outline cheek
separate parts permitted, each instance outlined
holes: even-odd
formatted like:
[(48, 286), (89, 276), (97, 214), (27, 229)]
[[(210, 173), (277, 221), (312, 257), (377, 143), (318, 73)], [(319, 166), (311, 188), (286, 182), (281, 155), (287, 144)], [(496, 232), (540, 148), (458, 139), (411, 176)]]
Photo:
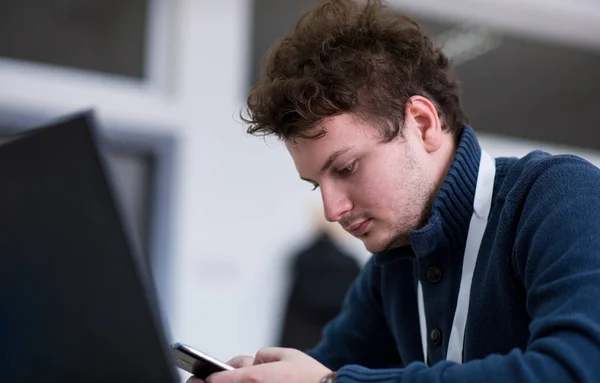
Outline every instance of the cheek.
[(391, 181), (394, 180), (387, 174), (370, 172), (366, 172), (360, 175), (356, 187), (352, 188), (352, 196), (354, 204), (360, 210), (367, 210), (374, 214), (382, 210), (385, 212), (386, 208), (389, 207), (390, 203), (393, 199), (397, 188)]

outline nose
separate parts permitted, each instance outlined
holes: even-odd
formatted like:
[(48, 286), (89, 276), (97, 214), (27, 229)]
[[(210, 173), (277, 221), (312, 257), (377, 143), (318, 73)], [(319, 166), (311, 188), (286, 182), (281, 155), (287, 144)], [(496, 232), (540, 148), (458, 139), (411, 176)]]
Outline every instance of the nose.
[(347, 213), (352, 210), (352, 204), (348, 195), (343, 191), (333, 185), (325, 186), (321, 184), (321, 192), (324, 211), (325, 218), (330, 222), (337, 222)]

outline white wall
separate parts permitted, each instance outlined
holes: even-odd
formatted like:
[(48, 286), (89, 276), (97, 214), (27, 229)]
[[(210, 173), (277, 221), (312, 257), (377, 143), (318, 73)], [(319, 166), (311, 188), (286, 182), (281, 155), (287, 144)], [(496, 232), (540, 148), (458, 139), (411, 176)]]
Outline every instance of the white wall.
[[(272, 344), (279, 325), (280, 312), (286, 285), (283, 268), (291, 247), (298, 246), (309, 236), (314, 207), (319, 205), (319, 196), (299, 181), (291, 160), (282, 146), (276, 142), (265, 143), (261, 139), (247, 136), (236, 118), (245, 98), (245, 86), (250, 64), (249, 45), (250, 2), (242, 0), (201, 1), (195, 0), (180, 0), (167, 3), (156, 1), (163, 13), (155, 18), (155, 35), (171, 37), (158, 40), (152, 50), (156, 58), (155, 79), (149, 84), (140, 84), (86, 73), (4, 61), (0, 62), (0, 106), (55, 116), (93, 105), (103, 126), (128, 125), (141, 131), (150, 129), (172, 133), (179, 139), (176, 180), (174, 246), (170, 255), (174, 263), (173, 287), (174, 295), (167, 305), (173, 339), (187, 342), (222, 360), (239, 353), (253, 354), (260, 347)], [(524, 142), (482, 135), (482, 145), (494, 155), (521, 155), (541, 144)], [(355, 240), (349, 244), (364, 259), (366, 254)], [(598, 153), (584, 152), (584, 156), (600, 165)], [(554, 152), (567, 151), (571, 148), (542, 147)]]

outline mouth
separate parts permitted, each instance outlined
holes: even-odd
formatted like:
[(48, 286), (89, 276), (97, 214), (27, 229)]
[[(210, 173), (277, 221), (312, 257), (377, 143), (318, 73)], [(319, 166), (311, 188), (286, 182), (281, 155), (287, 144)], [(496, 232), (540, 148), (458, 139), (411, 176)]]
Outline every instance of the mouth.
[(351, 234), (356, 237), (360, 237), (364, 235), (368, 229), (370, 225), (372, 219), (368, 219), (363, 221), (359, 222), (347, 227), (346, 230)]

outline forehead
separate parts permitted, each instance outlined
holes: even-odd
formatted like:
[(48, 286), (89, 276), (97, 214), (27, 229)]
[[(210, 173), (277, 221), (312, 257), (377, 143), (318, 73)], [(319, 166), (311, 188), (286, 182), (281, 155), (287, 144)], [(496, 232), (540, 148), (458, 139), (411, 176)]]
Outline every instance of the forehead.
[(348, 146), (359, 147), (371, 144), (376, 140), (377, 131), (370, 125), (351, 115), (343, 114), (326, 119), (321, 124), (314, 128), (309, 133), (316, 133), (323, 129), (326, 129), (326, 134), (319, 138), (315, 139), (309, 139), (299, 138), (292, 142), (286, 142), (287, 149), (294, 158), (298, 156), (319, 157)]

